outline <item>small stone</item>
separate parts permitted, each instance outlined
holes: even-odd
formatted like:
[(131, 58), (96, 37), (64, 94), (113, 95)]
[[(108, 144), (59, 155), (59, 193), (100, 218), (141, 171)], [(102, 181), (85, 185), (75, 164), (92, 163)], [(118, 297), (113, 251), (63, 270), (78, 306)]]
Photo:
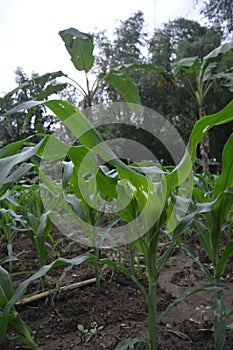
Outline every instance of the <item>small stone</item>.
[(121, 323), (120, 326), (121, 327), (123, 328), (127, 326), (125, 323)]

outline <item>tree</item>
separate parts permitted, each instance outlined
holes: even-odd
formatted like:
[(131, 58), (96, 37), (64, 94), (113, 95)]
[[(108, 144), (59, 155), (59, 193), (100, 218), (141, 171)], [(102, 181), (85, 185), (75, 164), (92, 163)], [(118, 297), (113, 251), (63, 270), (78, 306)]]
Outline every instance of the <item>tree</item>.
[[(149, 41), (149, 48), (150, 60), (155, 64), (165, 66), (166, 70), (171, 70), (171, 64), (178, 59), (184, 57), (198, 54), (201, 58), (220, 44), (220, 37), (217, 31), (200, 25), (197, 21), (189, 20), (184, 18), (180, 18), (164, 24), (162, 28), (155, 29), (153, 36)], [(204, 41), (206, 45), (202, 45)]]
[[(95, 37), (95, 41), (98, 52), (95, 62), (94, 70), (96, 74), (101, 74), (105, 73), (111, 69), (114, 69), (121, 66), (134, 63), (136, 64), (146, 62), (146, 59), (143, 53), (147, 44), (146, 40), (147, 36), (146, 32), (144, 30), (144, 19), (142, 11), (138, 11), (138, 12), (129, 17), (126, 21), (120, 21), (120, 26), (115, 29), (113, 42), (107, 38), (105, 31), (99, 32)], [(111, 85), (107, 84), (104, 82), (98, 90), (98, 96), (99, 100), (105, 99), (116, 101), (122, 100), (122, 98)], [(135, 71), (128, 71), (127, 74), (137, 83), (140, 78), (139, 72)]]
[(48, 73), (43, 76), (40, 76), (36, 73), (32, 73), (31, 77), (27, 76), (21, 67), (18, 67), (15, 72), (16, 76), (16, 82), (18, 85), (14, 90), (8, 93), (2, 98), (0, 100), (0, 120), (1, 126), (0, 131), (1, 147), (11, 142), (20, 140), (30, 135), (35, 135), (39, 133), (49, 133), (55, 120), (54, 116), (48, 114), (44, 106), (40, 105), (29, 112), (17, 112), (8, 116), (3, 116), (7, 111), (12, 109), (21, 103), (35, 99), (41, 100), (45, 99), (52, 94), (60, 91), (66, 87), (66, 84), (58, 84), (55, 79), (64, 74), (60, 72)]
[[(198, 106), (194, 99), (190, 97), (187, 87), (187, 82), (183, 81), (179, 83), (160, 72), (164, 69), (172, 75), (174, 72), (173, 64), (185, 57), (189, 57), (198, 56), (201, 60), (211, 51), (221, 44), (221, 37), (217, 29), (201, 26), (198, 22), (180, 18), (179, 19), (165, 23), (163, 27), (155, 30), (154, 34), (151, 38), (147, 38), (148, 56), (137, 54), (137, 58), (142, 65), (145, 62), (152, 65), (155, 69), (142, 70), (138, 68), (129, 73), (136, 83), (139, 88), (140, 96), (142, 104), (158, 112), (170, 120), (180, 133), (184, 141), (188, 142), (191, 130), (198, 116)], [(132, 63), (134, 63), (135, 54), (125, 44), (129, 38), (137, 38), (136, 43), (143, 53), (145, 50), (145, 45), (138, 45), (145, 41), (140, 40), (140, 30), (142, 30), (142, 38), (146, 38), (143, 33), (143, 25), (133, 26), (126, 25), (126, 20), (114, 33), (120, 33), (119, 41), (117, 36), (113, 44), (107, 37), (105, 33), (101, 33), (97, 40), (99, 48), (101, 49), (100, 61), (97, 61), (97, 69), (104, 69), (122, 64), (128, 65), (132, 56)], [(220, 86), (213, 86), (210, 93), (205, 99), (205, 105), (207, 113), (214, 113), (222, 108), (230, 101), (231, 95)], [(228, 126), (224, 126), (221, 132), (217, 129), (211, 131), (210, 140), (214, 140), (211, 157), (221, 161), (221, 151), (229, 132)], [(119, 96), (111, 86), (105, 84), (99, 91), (100, 98), (109, 99), (115, 101), (119, 100)], [(142, 135), (141, 139), (146, 140), (151, 150), (161, 150), (156, 141)], [(223, 65), (222, 69), (219, 68), (219, 72), (223, 71), (231, 67), (231, 62), (229, 58), (224, 64), (225, 54), (218, 62), (219, 67)], [(127, 133), (134, 137), (133, 133), (124, 128), (123, 134)], [(137, 15), (131, 17), (130, 24), (133, 20), (137, 23)], [(120, 43), (124, 49), (119, 52), (115, 47), (120, 47)], [(193, 77), (189, 76), (189, 78), (194, 85)], [(218, 98), (219, 94), (223, 95), (222, 99)], [(164, 157), (162, 150), (159, 156)], [(137, 36), (135, 36), (135, 28), (137, 28)], [(165, 164), (167, 159), (165, 155)], [(133, 33), (129, 33), (131, 29)], [(115, 45), (117, 41), (119, 44)]]
[[(153, 36), (148, 40), (149, 50), (149, 58), (148, 62), (156, 66), (162, 66), (173, 75), (173, 65), (175, 61), (187, 56), (198, 56), (202, 58), (213, 49), (220, 44), (220, 35), (216, 30), (201, 26), (198, 22), (185, 19), (180, 17), (179, 19), (165, 23), (163, 27), (155, 30)], [(178, 84), (171, 80), (166, 79), (159, 73), (149, 72), (144, 74), (140, 81), (140, 93), (143, 105), (151, 108), (157, 111), (170, 120), (180, 133), (183, 139), (187, 142), (193, 125), (196, 122), (197, 108), (194, 102), (190, 97), (187, 91), (183, 89), (183, 84)]]
[(202, 1), (200, 2), (204, 4), (204, 6), (201, 11), (204, 15), (208, 18), (209, 22), (219, 29), (224, 37), (225, 37), (233, 31), (233, 1), (231, 0), (210, 0), (208, 1)]

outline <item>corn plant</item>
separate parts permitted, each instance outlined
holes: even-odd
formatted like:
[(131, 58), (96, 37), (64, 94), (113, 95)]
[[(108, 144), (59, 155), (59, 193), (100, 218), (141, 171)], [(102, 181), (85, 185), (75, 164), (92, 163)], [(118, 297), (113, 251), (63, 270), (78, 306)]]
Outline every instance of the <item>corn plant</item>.
[[(196, 56), (194, 57), (183, 58), (177, 62), (174, 63), (175, 75), (174, 74), (175, 79), (182, 79), (187, 82), (187, 90), (197, 106), (198, 110), (198, 118), (201, 119), (206, 114), (205, 107), (205, 101), (212, 87), (216, 82), (220, 83), (231, 91), (233, 91), (232, 78), (232, 66), (225, 71), (219, 72), (217, 70), (219, 55), (232, 54), (233, 50), (233, 42), (228, 42), (219, 46), (202, 59)], [(209, 171), (209, 140), (208, 135), (206, 132), (200, 144), (200, 150), (204, 171)]]
[[(83, 215), (85, 202), (77, 182), (77, 176), (83, 172), (81, 179), (85, 180), (82, 187), (87, 195), (91, 195), (95, 199), (95, 193), (91, 193), (92, 178), (90, 174), (97, 174), (97, 185), (95, 189), (98, 195), (108, 200), (117, 200), (120, 208), (117, 212), (118, 217), (128, 223), (133, 222), (137, 216), (141, 215), (144, 236), (140, 235), (138, 225), (131, 225), (131, 230), (127, 233), (139, 251), (143, 254), (148, 275), (148, 291), (131, 271), (109, 259), (101, 259), (97, 256), (88, 256), (77, 257), (76, 262), (60, 259), (51, 264), (43, 267), (16, 290), (15, 294), (9, 301), (3, 311), (0, 323), (0, 329), (4, 333), (7, 327), (4, 322), (15, 302), (21, 296), (30, 281), (45, 274), (51, 267), (59, 264), (88, 262), (99, 264), (106, 264), (122, 272), (134, 282), (142, 293), (148, 303), (149, 325), (149, 337), (148, 341), (150, 350), (158, 350), (158, 339), (157, 335), (159, 322), (157, 311), (157, 290), (160, 273), (173, 252), (182, 234), (188, 230), (198, 214), (205, 214), (211, 211), (217, 203), (216, 197), (211, 203), (195, 204), (181, 220), (174, 208), (182, 208), (187, 199), (181, 195), (185, 192), (186, 182), (190, 175), (196, 155), (196, 149), (202, 138), (213, 126), (222, 124), (233, 120), (233, 102), (214, 115), (205, 117), (196, 123), (191, 135), (189, 145), (180, 162), (170, 170), (164, 169), (155, 164), (145, 166), (141, 164), (125, 165), (110, 148), (90, 122), (92, 114), (88, 113), (88, 119), (70, 103), (64, 101), (52, 100), (50, 101), (31, 101), (14, 108), (11, 112), (16, 112), (22, 109), (28, 109), (43, 104), (51, 110), (72, 132), (79, 141), (79, 146), (69, 146), (61, 142), (53, 136), (46, 137), (34, 153), (40, 157), (59, 161), (64, 156), (69, 157), (72, 164), (73, 169), (69, 179), (73, 193), (64, 193), (63, 189), (51, 183), (46, 174), (40, 173), (41, 178), (44, 182), (44, 188), (49, 198), (47, 211), (57, 210), (51, 214), (51, 218), (58, 220), (67, 204), (71, 206), (82, 228), (86, 233), (89, 243), (99, 248), (104, 239), (111, 239), (108, 235), (98, 235), (95, 224), (91, 227)], [(93, 38), (70, 28), (60, 33), (77, 69), (82, 70), (87, 74), (93, 63)], [(137, 86), (125, 75), (126, 66), (111, 71), (103, 78), (120, 91), (127, 102), (139, 103)], [(113, 166), (115, 170), (114, 178), (104, 171), (96, 162), (96, 155)], [(159, 243), (162, 231), (166, 233), (169, 239), (169, 243), (165, 252), (160, 257), (158, 253)], [(81, 89), (87, 101), (87, 107), (93, 103), (94, 87), (90, 90), (87, 83), (87, 93)], [(221, 290), (222, 286), (215, 280), (205, 289)], [(143, 110), (134, 104), (128, 103), (129, 108), (138, 113)], [(80, 171), (80, 166), (84, 161), (89, 154), (87, 166)], [(150, 65), (144, 69), (158, 69)], [(131, 68), (140, 68), (139, 65), (132, 65)], [(216, 311), (219, 306), (217, 297)], [(184, 186), (184, 192), (178, 190)], [(120, 204), (128, 204), (122, 208)], [(65, 224), (69, 227), (69, 219)]]
[[(224, 147), (222, 155), (222, 169), (221, 173), (214, 184), (213, 190), (209, 196), (212, 201), (216, 201), (211, 211), (204, 214), (204, 220), (199, 219), (194, 221), (194, 227), (199, 237), (201, 245), (212, 263), (213, 269), (210, 277), (209, 272), (207, 276), (213, 282), (220, 283), (226, 267), (228, 257), (233, 256), (233, 242), (232, 238), (228, 238), (224, 244), (221, 243), (223, 235), (223, 227), (226, 223), (229, 213), (232, 212), (233, 206), (233, 156), (232, 152), (233, 146), (233, 135), (231, 135)], [(215, 349), (219, 350), (223, 349), (225, 340), (226, 328), (226, 319), (227, 317), (224, 303), (223, 290), (221, 289), (214, 292), (214, 307), (215, 319), (214, 323), (215, 339)], [(201, 187), (194, 187), (194, 196), (196, 200), (204, 205), (207, 203), (208, 199)]]
[[(21, 318), (14, 306), (10, 308), (9, 313), (7, 319), (7, 326), (8, 330), (13, 332), (16, 336), (15, 335), (15, 339), (31, 349), (37, 350), (38, 348), (33, 338), (33, 334), (31, 329), (27, 326)], [(8, 302), (14, 295), (12, 284), (10, 277), (7, 271), (0, 265), (0, 320), (4, 309)], [(0, 343), (5, 337), (5, 332), (1, 334), (0, 339)]]
[[(65, 124), (68, 124), (74, 134), (83, 145), (78, 146), (74, 146), (66, 148), (67, 154), (69, 155), (74, 167), (72, 175), (76, 179), (75, 172), (79, 172), (79, 168), (82, 161), (88, 152), (92, 154), (93, 147), (96, 153), (114, 165), (117, 171), (117, 178), (112, 178), (101, 172), (98, 181), (99, 185), (98, 189), (100, 195), (112, 198), (116, 195), (114, 189), (118, 183), (121, 184), (123, 179), (132, 185), (131, 202), (125, 209), (118, 212), (118, 216), (129, 222), (138, 214), (142, 212), (146, 204), (149, 205), (149, 216), (145, 215), (143, 218), (144, 227), (148, 228), (144, 237), (136, 239), (137, 234), (133, 233), (135, 240), (135, 244), (139, 250), (144, 255), (148, 276), (148, 291), (144, 288), (134, 275), (129, 270), (122, 266), (119, 266), (109, 259), (100, 259), (94, 256), (92, 262), (103, 264), (107, 264), (116, 268), (132, 279), (143, 294), (148, 304), (149, 318), (149, 342), (151, 350), (158, 349), (157, 332), (159, 320), (157, 313), (157, 291), (159, 276), (164, 266), (173, 252), (178, 240), (182, 233), (187, 231), (193, 222), (195, 217), (200, 213), (204, 214), (213, 209), (216, 204), (216, 199), (205, 205), (193, 205), (192, 210), (179, 223), (176, 218), (173, 211), (173, 205), (174, 201), (182, 203), (183, 198), (176, 196), (176, 188), (186, 180), (190, 173), (196, 154), (196, 148), (200, 141), (203, 134), (212, 127), (233, 120), (233, 101), (225, 109), (214, 115), (208, 116), (197, 122), (190, 137), (189, 152), (186, 152), (180, 163), (170, 172), (164, 172), (167, 189), (165, 200), (161, 197), (158, 194), (152, 180), (145, 177), (146, 171), (154, 172), (153, 180), (158, 180), (158, 169), (153, 167), (149, 169), (139, 167), (125, 165), (121, 160), (117, 158), (98, 133), (91, 125), (83, 114), (75, 109), (72, 105), (63, 101), (47, 101), (43, 103), (50, 108)], [(158, 258), (159, 239), (162, 231), (164, 231), (164, 226), (171, 232), (167, 235), (170, 239), (170, 244), (165, 252)], [(150, 226), (150, 215), (157, 215), (156, 212), (159, 212), (158, 218), (154, 224)], [(95, 158), (93, 156), (90, 164), (89, 174), (93, 171), (92, 165), (96, 167)], [(219, 288), (217, 279), (212, 284), (212, 288)], [(76, 194), (77, 202), (81, 203), (78, 192)], [(229, 253), (230, 245), (225, 252)], [(35, 105), (42, 102), (34, 101)], [(227, 192), (223, 197), (230, 196)], [(149, 204), (145, 202), (149, 197)], [(112, 158), (109, 161), (109, 154)], [(214, 249), (219, 249), (217, 245)], [(79, 212), (81, 217), (82, 210)], [(54, 141), (59, 144), (58, 140)], [(23, 108), (22, 104), (19, 108)]]
[[(0, 215), (0, 225), (2, 233), (1, 241), (4, 238), (7, 243), (7, 254), (9, 258), (13, 258), (13, 241), (17, 233), (17, 230), (16, 223), (18, 220), (18, 216), (15, 212), (11, 205), (7, 202), (2, 200), (1, 202)], [(12, 269), (12, 261), (10, 264), (10, 273)]]
[(94, 261), (94, 259), (88, 255), (82, 255), (70, 260), (61, 258), (54, 261), (48, 265), (43, 266), (35, 273), (27, 279), (20, 284), (15, 291), (13, 290), (12, 283), (11, 279), (7, 271), (0, 265), (0, 343), (5, 340), (7, 331), (13, 332), (15, 338), (14, 339), (29, 348), (35, 350), (40, 350), (36, 343), (34, 339), (33, 333), (29, 326), (24, 322), (15, 308), (16, 303), (23, 297), (26, 291), (28, 286), (31, 282), (43, 278), (47, 274), (50, 269), (55, 268), (59, 266), (66, 265), (70, 266), (70, 267), (79, 265), (85, 261)]

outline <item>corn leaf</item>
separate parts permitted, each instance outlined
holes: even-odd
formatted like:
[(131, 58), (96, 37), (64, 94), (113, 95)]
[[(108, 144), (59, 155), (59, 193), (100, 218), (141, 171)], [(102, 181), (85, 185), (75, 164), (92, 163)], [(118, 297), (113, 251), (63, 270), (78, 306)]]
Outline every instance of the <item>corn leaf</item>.
[(222, 154), (222, 169), (221, 174), (217, 181), (215, 185), (214, 192), (215, 197), (221, 193), (223, 191), (224, 191), (229, 188), (233, 188), (233, 134), (232, 134), (225, 145)]
[(4, 308), (10, 298), (12, 297), (13, 293), (12, 283), (11, 282), (10, 277), (7, 271), (1, 266), (0, 267), (0, 310)]
[(131, 347), (138, 343), (145, 342), (143, 339), (137, 338), (131, 338), (123, 340), (117, 345), (117, 347), (113, 350), (128, 350), (133, 348)]
[[(14, 166), (29, 159), (34, 155), (35, 155), (41, 146), (43, 142), (43, 140), (41, 140), (36, 146), (30, 147), (23, 151), (19, 153), (6, 157), (0, 159), (0, 188), (5, 184), (9, 182), (9, 177), (8, 177), (11, 171)], [(19, 172), (15, 172), (17, 173), (11, 174), (10, 178), (12, 182), (16, 181), (18, 178)]]

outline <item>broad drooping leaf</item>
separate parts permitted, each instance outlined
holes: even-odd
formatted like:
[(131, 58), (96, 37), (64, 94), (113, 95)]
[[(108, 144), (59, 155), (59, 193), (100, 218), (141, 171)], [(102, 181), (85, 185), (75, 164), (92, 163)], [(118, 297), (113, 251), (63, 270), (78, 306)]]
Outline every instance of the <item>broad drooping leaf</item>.
[(184, 73), (188, 74), (193, 73), (197, 73), (199, 70), (201, 66), (201, 60), (196, 56), (194, 57), (192, 57), (184, 58), (174, 63), (175, 73), (175, 74), (178, 78), (180, 74)]
[(228, 42), (221, 45), (215, 49), (213, 50), (206, 56), (204, 58), (205, 61), (209, 60), (214, 59), (219, 55), (221, 54), (225, 54), (231, 52), (233, 52), (233, 41), (229, 42)]
[(115, 88), (123, 97), (125, 101), (130, 103), (139, 104), (141, 103), (139, 93), (138, 87), (137, 87), (132, 78), (131, 78), (126, 74), (121, 71), (117, 71), (117, 70), (112, 69), (104, 76), (104, 80)]
[(137, 104), (141, 104), (141, 100), (139, 94), (139, 90), (137, 86), (131, 77), (127, 73), (131, 70), (140, 70), (143, 74), (149, 71), (159, 73), (160, 77), (161, 78), (174, 84), (174, 80), (171, 74), (165, 70), (162, 66), (156, 66), (152, 64), (142, 63), (133, 63), (131, 64), (124, 64), (113, 69), (111, 69), (104, 77), (101, 73), (100, 77), (109, 84), (113, 86), (122, 96), (126, 102)]
[(222, 72), (214, 75), (214, 71), (218, 63), (217, 59), (219, 55), (233, 53), (233, 42), (229, 42), (221, 45), (215, 49), (211, 51), (208, 55), (203, 58), (202, 60), (196, 56), (194, 57), (190, 57), (184, 58), (174, 63), (175, 75), (179, 78), (182, 73), (189, 74), (196, 74), (198, 81), (203, 84), (208, 81), (220, 80), (220, 79), (224, 82), (225, 79), (226, 83), (222, 85), (228, 87), (231, 92), (232, 88), (232, 79), (227, 75), (232, 73), (232, 69), (227, 72)]
[(83, 33), (78, 30), (74, 28), (70, 28), (59, 32), (59, 34), (64, 42), (67, 50), (71, 56), (71, 60), (77, 70), (81, 71), (83, 70), (87, 73), (92, 67), (94, 62), (93, 49), (94, 49), (93, 36), (89, 34)]

